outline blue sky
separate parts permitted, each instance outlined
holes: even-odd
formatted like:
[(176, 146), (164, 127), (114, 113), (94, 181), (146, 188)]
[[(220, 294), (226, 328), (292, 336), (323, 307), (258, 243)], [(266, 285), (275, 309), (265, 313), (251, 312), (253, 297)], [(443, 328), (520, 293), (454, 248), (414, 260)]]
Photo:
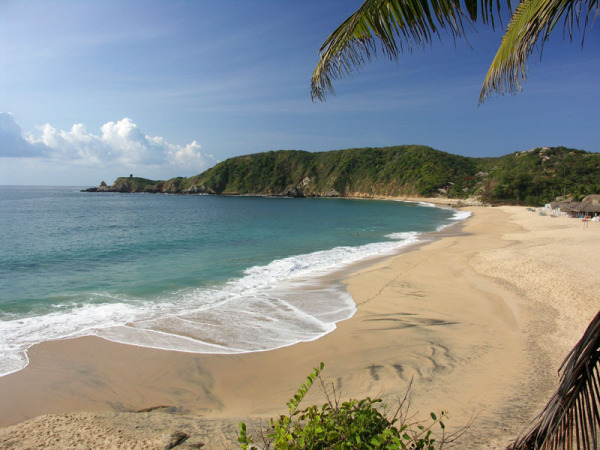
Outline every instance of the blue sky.
[(394, 63), (382, 57), (335, 84), (336, 94), (323, 103), (311, 101), (309, 86), (320, 46), (330, 32), (360, 5), (361, 0), (110, 1), (0, 0), (0, 184), (31, 184), (92, 186), (127, 174), (157, 179), (194, 175), (231, 156), (281, 149), (320, 151), (356, 147), (420, 144), (463, 156), (498, 156), (539, 146), (564, 146), (600, 152), (600, 26), (589, 29), (582, 49), (580, 34), (570, 43), (559, 28), (545, 47), (541, 61), (537, 52), (530, 61), (528, 79), (519, 95), (496, 96), (478, 107), (479, 89), (503, 33), (482, 27), (469, 35), (471, 47), (446, 35), (424, 50), (418, 49)]

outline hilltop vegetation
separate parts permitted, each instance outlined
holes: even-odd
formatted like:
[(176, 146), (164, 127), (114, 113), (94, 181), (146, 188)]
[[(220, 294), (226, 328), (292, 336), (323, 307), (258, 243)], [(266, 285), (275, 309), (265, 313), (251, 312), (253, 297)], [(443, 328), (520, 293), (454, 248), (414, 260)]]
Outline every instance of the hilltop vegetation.
[(482, 176), (481, 184), (475, 193), (479, 193), (483, 199), (491, 203), (504, 202), (537, 206), (553, 200), (559, 197), (571, 197), (577, 201), (587, 195), (600, 193), (600, 154), (561, 147), (545, 148), (519, 152), (499, 158), (484, 159), (480, 161), (480, 166), (487, 175)]
[(475, 197), (487, 203), (506, 203), (536, 206), (563, 196), (571, 196), (576, 199), (589, 194), (600, 193), (600, 154), (561, 147), (535, 149), (495, 158), (473, 158), (454, 155), (422, 146), (394, 146), (396, 147), (351, 149), (314, 153), (304, 151), (280, 150), (235, 157), (219, 163), (201, 174), (187, 178), (180, 177), (164, 181), (120, 177), (110, 186), (101, 186), (98, 191), (139, 192), (193, 194), (256, 195), (281, 195), (295, 197), (345, 197), (408, 196), (425, 197), (438, 196), (461, 199)]

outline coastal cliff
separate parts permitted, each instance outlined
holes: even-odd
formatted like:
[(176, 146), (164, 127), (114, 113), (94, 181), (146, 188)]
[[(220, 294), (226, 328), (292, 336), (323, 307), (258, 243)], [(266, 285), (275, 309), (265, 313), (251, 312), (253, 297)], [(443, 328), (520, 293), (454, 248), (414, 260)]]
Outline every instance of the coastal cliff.
[(99, 187), (86, 190), (93, 192), (136, 192), (182, 194), (239, 195), (262, 195), (296, 197), (362, 197), (387, 196), (438, 197), (459, 199), (474, 198), (490, 203), (501, 203), (539, 205), (561, 196), (579, 197), (600, 192), (600, 154), (561, 147), (543, 147), (494, 158), (475, 158), (459, 156), (422, 146), (411, 145), (380, 148), (362, 148), (313, 153), (304, 151), (288, 150), (273, 151), (235, 157), (219, 163), (201, 174), (188, 178), (178, 177), (163, 182), (135, 177), (119, 177), (110, 187), (103, 182)]

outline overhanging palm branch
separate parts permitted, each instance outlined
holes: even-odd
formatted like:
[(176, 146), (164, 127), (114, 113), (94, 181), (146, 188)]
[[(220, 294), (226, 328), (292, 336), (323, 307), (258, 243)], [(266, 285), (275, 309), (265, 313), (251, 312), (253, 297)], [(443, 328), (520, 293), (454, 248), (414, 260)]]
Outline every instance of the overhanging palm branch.
[[(334, 93), (332, 81), (350, 73), (376, 54), (378, 41), (383, 53), (392, 59), (397, 59), (405, 47), (410, 51), (414, 45), (422, 46), (430, 42), (433, 36), (439, 35), (439, 29), (447, 29), (454, 38), (462, 36), (464, 32), (464, 23), (471, 23), (470, 17), (477, 18), (477, 0), (468, 0), (467, 5), (468, 16), (461, 7), (460, 0), (366, 0), (357, 11), (348, 18), (329, 36), (320, 49), (320, 59), (313, 73), (311, 87), (312, 99), (324, 100), (328, 93)], [(489, 5), (494, 0), (481, 0)], [(491, 17), (486, 13), (485, 18)]]
[[(378, 48), (388, 57), (396, 60), (406, 48), (409, 52), (415, 46), (425, 46), (443, 30), (448, 31), (453, 39), (464, 36), (465, 26), (472, 26), (477, 19), (493, 27), (503, 5), (511, 10), (510, 0), (454, 0), (366, 0), (357, 11), (347, 19), (328, 37), (319, 50), (319, 61), (313, 73), (311, 83), (311, 94), (313, 99), (325, 100), (327, 95), (334, 92), (333, 81), (352, 72), (375, 56)], [(565, 26), (571, 37), (575, 26), (581, 26), (580, 18), (584, 15), (583, 30), (589, 28), (598, 16), (598, 0), (521, 0), (486, 79), (480, 95), (480, 103), (493, 92), (502, 93), (506, 92), (517, 93), (520, 89), (519, 79), (524, 80), (527, 68), (525, 64), (540, 36), (542, 45), (561, 17), (565, 15)]]
[[(565, 29), (571, 38), (576, 27), (583, 29), (582, 46), (584, 41), (586, 29), (591, 26), (598, 16), (599, 8), (598, 0), (525, 0), (521, 0), (513, 16), (503, 37), (502, 42), (485, 78), (479, 99), (481, 103), (494, 92), (501, 94), (506, 92), (515, 93), (521, 90), (520, 80), (526, 81), (527, 60), (531, 55), (538, 40), (541, 46), (549, 37), (550, 33), (563, 15)], [(584, 24), (581, 24), (582, 12), (584, 16)]]
[(508, 448), (512, 450), (531, 449), (599, 449), (598, 433), (600, 429), (600, 311), (589, 325), (582, 338), (571, 351), (561, 366), (561, 380), (557, 390), (536, 420), (532, 429)]

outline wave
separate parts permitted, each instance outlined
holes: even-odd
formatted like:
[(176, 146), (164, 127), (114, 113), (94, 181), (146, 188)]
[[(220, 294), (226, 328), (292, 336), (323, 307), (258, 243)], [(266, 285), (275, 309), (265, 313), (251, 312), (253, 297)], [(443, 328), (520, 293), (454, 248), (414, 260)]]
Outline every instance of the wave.
[(438, 232), (443, 230), (449, 226), (453, 225), (455, 223), (463, 221), (470, 217), (472, 213), (468, 211), (462, 211), (454, 210), (454, 212), (453, 216), (449, 219), (452, 223), (444, 224), (440, 225), (437, 229)]
[[(250, 267), (238, 278), (217, 286), (176, 291), (157, 299), (124, 298), (110, 293), (90, 293), (86, 299), (79, 299), (69, 308), (59, 308), (45, 315), (0, 321), (0, 376), (19, 371), (28, 365), (27, 350), (33, 345), (46, 341), (87, 336), (96, 336), (120, 343), (181, 352), (230, 354), (270, 350), (317, 339), (335, 330), (337, 322), (351, 318), (357, 310), (354, 301), (341, 284), (320, 282), (319, 278), (351, 264), (370, 258), (395, 253), (401, 248), (419, 241), (420, 232), (405, 232), (386, 235), (391, 240), (354, 247), (346, 246), (278, 259), (266, 265)], [(462, 220), (469, 216), (455, 213), (454, 220)]]

